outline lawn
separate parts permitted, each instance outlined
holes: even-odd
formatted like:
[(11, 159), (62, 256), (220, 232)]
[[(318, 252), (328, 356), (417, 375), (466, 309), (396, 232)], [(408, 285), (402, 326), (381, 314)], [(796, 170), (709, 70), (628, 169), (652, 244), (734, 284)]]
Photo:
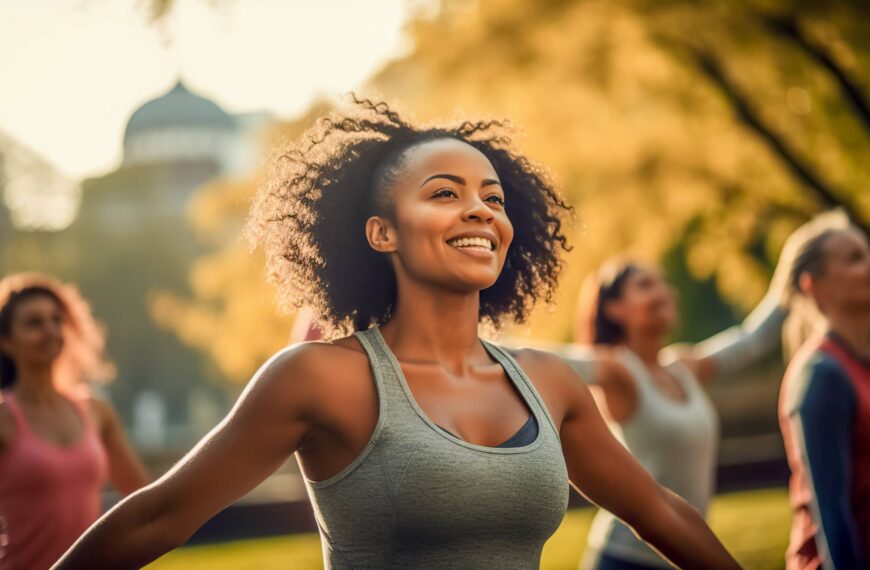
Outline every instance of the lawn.
[[(710, 521), (715, 532), (743, 566), (750, 570), (783, 569), (783, 553), (787, 544), (790, 513), (785, 490), (776, 489), (729, 494), (716, 497), (710, 515)], [(282, 568), (305, 569), (322, 569), (319, 537), (313, 534), (307, 534), (184, 548), (173, 552), (148, 567), (153, 570), (230, 570), (265, 570)], [(548, 570), (573, 570), (577, 568), (593, 513), (591, 509), (570, 510), (559, 529), (547, 544), (543, 552), (542, 568)]]

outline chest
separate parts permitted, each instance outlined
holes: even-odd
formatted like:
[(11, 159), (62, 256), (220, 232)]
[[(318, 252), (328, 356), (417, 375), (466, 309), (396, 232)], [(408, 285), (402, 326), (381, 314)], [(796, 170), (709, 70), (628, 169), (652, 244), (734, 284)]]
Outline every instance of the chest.
[(51, 493), (61, 489), (68, 493), (85, 492), (100, 488), (107, 475), (107, 460), (104, 449), (95, 434), (85, 432), (79, 440), (72, 445), (66, 447), (42, 440), (32, 434), (26, 434), (12, 442), (0, 460), (0, 487), (14, 494), (29, 495)]
[(640, 370), (635, 377), (638, 388), (638, 400), (635, 414), (627, 421), (622, 424), (621, 429), (628, 439), (656, 446), (665, 446), (686, 453), (694, 453), (708, 448), (713, 445), (718, 435), (718, 418), (711, 401), (694, 379), (690, 377), (677, 377), (678, 371), (668, 371), (671, 390), (663, 389), (661, 384), (655, 380), (652, 374), (642, 375)]
[(520, 393), (498, 365), (480, 366), (461, 376), (451, 374), (438, 367), (403, 363), (401, 366), (408, 390), (408, 395), (426, 417), (439, 426), (459, 435), (465, 440), (485, 445), (495, 446), (508, 438), (526, 421), (530, 412)]
[(84, 409), (79, 412), (75, 410), (68, 404), (57, 405), (52, 409), (31, 408), (19, 403), (19, 412), (29, 431), (42, 441), (63, 448), (69, 448), (86, 438), (86, 430), (82, 414), (87, 413)]

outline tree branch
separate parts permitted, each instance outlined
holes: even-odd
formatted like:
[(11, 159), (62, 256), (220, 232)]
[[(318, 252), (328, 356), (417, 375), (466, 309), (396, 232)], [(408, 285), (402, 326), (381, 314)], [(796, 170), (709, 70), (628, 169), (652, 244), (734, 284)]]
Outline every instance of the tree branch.
[(852, 222), (870, 236), (870, 225), (864, 222), (852, 204), (842, 198), (807, 166), (803, 163), (778, 135), (771, 128), (765, 124), (760, 116), (751, 106), (747, 98), (725, 73), (720, 64), (713, 55), (696, 48), (689, 48), (688, 52), (701, 72), (717, 86), (732, 106), (740, 120), (760, 137), (795, 177), (805, 185), (826, 208), (838, 207), (843, 209)]
[(767, 16), (762, 19), (767, 27), (779, 35), (789, 40), (802, 49), (805, 53), (828, 71), (836, 80), (845, 97), (853, 107), (859, 120), (866, 131), (870, 134), (870, 104), (856, 82), (851, 79), (837, 62), (831, 53), (822, 46), (811, 40), (794, 18), (786, 16)]

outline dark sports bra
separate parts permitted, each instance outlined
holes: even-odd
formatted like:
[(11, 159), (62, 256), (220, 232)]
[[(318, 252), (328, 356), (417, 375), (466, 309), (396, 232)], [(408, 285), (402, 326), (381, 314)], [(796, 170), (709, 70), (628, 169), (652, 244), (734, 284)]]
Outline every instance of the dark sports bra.
[[(512, 436), (507, 440), (495, 447), (504, 448), (521, 447), (533, 443), (537, 437), (538, 433), (538, 424), (533, 414), (530, 414), (525, 424)], [(462, 439), (441, 426), (437, 426), (441, 429), (457, 439)]]

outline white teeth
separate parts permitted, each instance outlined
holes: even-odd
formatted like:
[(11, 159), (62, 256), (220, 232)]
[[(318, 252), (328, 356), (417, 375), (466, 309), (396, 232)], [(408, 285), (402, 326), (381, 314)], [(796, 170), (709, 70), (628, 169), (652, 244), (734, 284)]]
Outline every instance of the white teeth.
[(460, 248), (465, 247), (482, 247), (488, 250), (494, 250), (495, 248), (494, 243), (489, 240), (489, 239), (481, 237), (470, 237), (468, 238), (460, 238), (451, 240), (447, 243), (454, 247)]

